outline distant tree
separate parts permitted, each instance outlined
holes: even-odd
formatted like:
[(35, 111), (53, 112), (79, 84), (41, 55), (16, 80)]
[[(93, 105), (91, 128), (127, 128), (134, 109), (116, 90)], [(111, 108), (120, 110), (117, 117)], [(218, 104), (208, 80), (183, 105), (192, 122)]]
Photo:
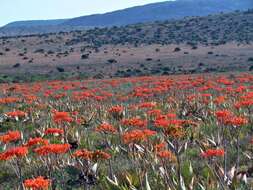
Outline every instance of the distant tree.
[(178, 47), (177, 46), (174, 50), (174, 52), (178, 52), (182, 50)]
[(20, 63), (15, 63), (17, 64), (13, 65), (13, 68), (17, 68), (21, 66)]
[(83, 54), (82, 56), (81, 54), (81, 59), (88, 59), (89, 58), (89, 54)]
[(251, 58), (248, 58), (248, 62), (253, 62), (253, 57), (249, 57)]
[(65, 69), (61, 67), (59, 67), (55, 68), (59, 71), (57, 72), (65, 72)]

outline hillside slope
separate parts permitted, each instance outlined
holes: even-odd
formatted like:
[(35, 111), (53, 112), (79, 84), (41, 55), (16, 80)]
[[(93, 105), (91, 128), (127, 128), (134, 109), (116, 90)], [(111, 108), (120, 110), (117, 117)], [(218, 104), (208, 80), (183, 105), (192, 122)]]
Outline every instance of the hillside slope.
[(170, 1), (159, 3), (155, 3), (126, 9), (104, 14), (98, 15), (85, 16), (77, 18), (70, 19), (62, 24), (66, 25), (77, 26), (94, 26), (92, 27), (100, 26), (118, 26), (136, 23), (139, 23), (155, 21), (160, 21), (172, 19), (180, 19), (187, 16), (204, 16), (210, 14), (218, 13), (223, 12), (230, 12), (236, 10), (247, 10), (253, 6), (253, 2), (250, 0), (194, 0), (178, 0), (176, 1)]
[(225, 13), (237, 10), (246, 10), (253, 7), (253, 0), (178, 0), (176, 1), (169, 1), (158, 3), (149, 4), (147, 5), (134, 7), (103, 14), (99, 14), (69, 19), (57, 20), (33, 21), (23, 21), (11, 23), (1, 28), (0, 29), (0, 36), (12, 36), (16, 35), (39, 34), (55, 32), (66, 31), (80, 30), (99, 27), (122, 26), (132, 24), (148, 22), (170, 20), (177, 19), (181, 19), (188, 16), (205, 16), (211, 14), (216, 14), (221, 12)]
[(77, 77), (75, 76), (102, 78), (121, 76), (160, 75), (187, 73), (214, 72), (237, 71), (244, 71), (253, 70), (253, 9), (245, 12), (236, 12), (225, 14), (221, 14), (203, 17), (193, 17), (175, 21), (163, 21), (115, 27), (99, 28), (93, 29), (49, 34), (7, 37), (0, 38), (0, 82), (2, 76), (4, 81), (14, 77), (29, 79), (43, 75), (46, 79), (58, 77)]

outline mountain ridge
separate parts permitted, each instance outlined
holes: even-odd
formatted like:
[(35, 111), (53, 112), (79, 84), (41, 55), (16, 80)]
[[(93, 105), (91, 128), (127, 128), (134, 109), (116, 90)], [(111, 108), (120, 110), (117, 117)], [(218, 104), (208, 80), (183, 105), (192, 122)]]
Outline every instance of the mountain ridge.
[(206, 16), (210, 14), (216, 14), (222, 12), (226, 13), (231, 12), (237, 10), (241, 10), (243, 11), (248, 9), (253, 8), (253, 4), (252, 0), (181, 0), (175, 1), (168, 1), (150, 4), (128, 8), (107, 13), (90, 15), (67, 19), (36, 21), (19, 21), (8, 24), (0, 29), (0, 36), (6, 36), (10, 35), (13, 36), (17, 35), (36, 34), (65, 31), (81, 30), (98, 27), (124, 26), (124, 25), (148, 22), (170, 20), (177, 19), (181, 19), (185, 17), (192, 16)]

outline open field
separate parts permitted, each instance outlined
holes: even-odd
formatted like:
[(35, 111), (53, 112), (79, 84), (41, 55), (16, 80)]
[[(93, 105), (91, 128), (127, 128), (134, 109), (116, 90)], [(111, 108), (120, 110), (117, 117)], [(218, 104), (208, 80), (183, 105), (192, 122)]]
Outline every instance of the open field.
[(253, 39), (253, 10), (242, 12), (236, 12), (225, 14), (220, 14), (201, 17), (191, 17), (180, 20), (170, 21), (160, 21), (148, 23), (143, 23), (118, 27), (97, 28), (86, 30), (35, 35), (8, 37), (4, 37), (0, 38), (0, 82), (19, 81), (31, 81), (43, 79), (75, 78), (77, 77), (86, 78), (103, 78), (136, 76), (159, 75), (212, 72), (241, 71), (248, 71), (253, 69), (252, 43)]
[(208, 74), (120, 78), (101, 80), (80, 80), (9, 84), (0, 84), (0, 189), (58, 189), (113, 189), (117, 190), (140, 189), (169, 189), (173, 190), (184, 189), (200, 190), (221, 189), (253, 189), (252, 178), (253, 173), (252, 164), (252, 135), (253, 75), (249, 73), (224, 73), (220, 74)]
[[(23, 76), (46, 75), (50, 77), (57, 76), (68, 75), (68, 77), (77, 77), (81, 75), (91, 78), (94, 77), (105, 78), (118, 76), (122, 77), (152, 75), (163, 75), (189, 73), (218, 72), (233, 71), (248, 71), (252, 69), (253, 61), (252, 53), (253, 49), (253, 45), (230, 43), (224, 45), (214, 46), (209, 46), (199, 45), (197, 49), (192, 49), (192, 47), (184, 44), (174, 45), (147, 45), (140, 47), (135, 47), (130, 45), (126, 46), (119, 45), (115, 46), (109, 45), (99, 48), (97, 52), (93, 50), (87, 50), (89, 54), (88, 58), (82, 59), (81, 47), (77, 46), (72, 46), (73, 51), (66, 56), (62, 55), (58, 57), (56, 53), (49, 55), (32, 52), (41, 46), (32, 46), (28, 49), (26, 54), (21, 53), (15, 46), (20, 46), (16, 43), (8, 47), (12, 50), (4, 54), (0, 59), (0, 74), (3, 76)], [(69, 52), (66, 46), (63, 51)], [(176, 47), (181, 49), (175, 52)], [(51, 49), (55, 49), (52, 44)], [(44, 49), (50, 49), (49, 47)]]

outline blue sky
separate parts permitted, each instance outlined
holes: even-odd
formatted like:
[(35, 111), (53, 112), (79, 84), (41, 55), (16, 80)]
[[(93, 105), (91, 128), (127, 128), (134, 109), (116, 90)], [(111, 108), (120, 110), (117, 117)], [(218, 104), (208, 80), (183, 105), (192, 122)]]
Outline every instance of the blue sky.
[(161, 2), (166, 0), (0, 0), (0, 27), (10, 22), (22, 20), (38, 20), (64, 18), (68, 18), (86, 15), (97, 13), (102, 13), (106, 12), (125, 8), (140, 5), (157, 2)]

